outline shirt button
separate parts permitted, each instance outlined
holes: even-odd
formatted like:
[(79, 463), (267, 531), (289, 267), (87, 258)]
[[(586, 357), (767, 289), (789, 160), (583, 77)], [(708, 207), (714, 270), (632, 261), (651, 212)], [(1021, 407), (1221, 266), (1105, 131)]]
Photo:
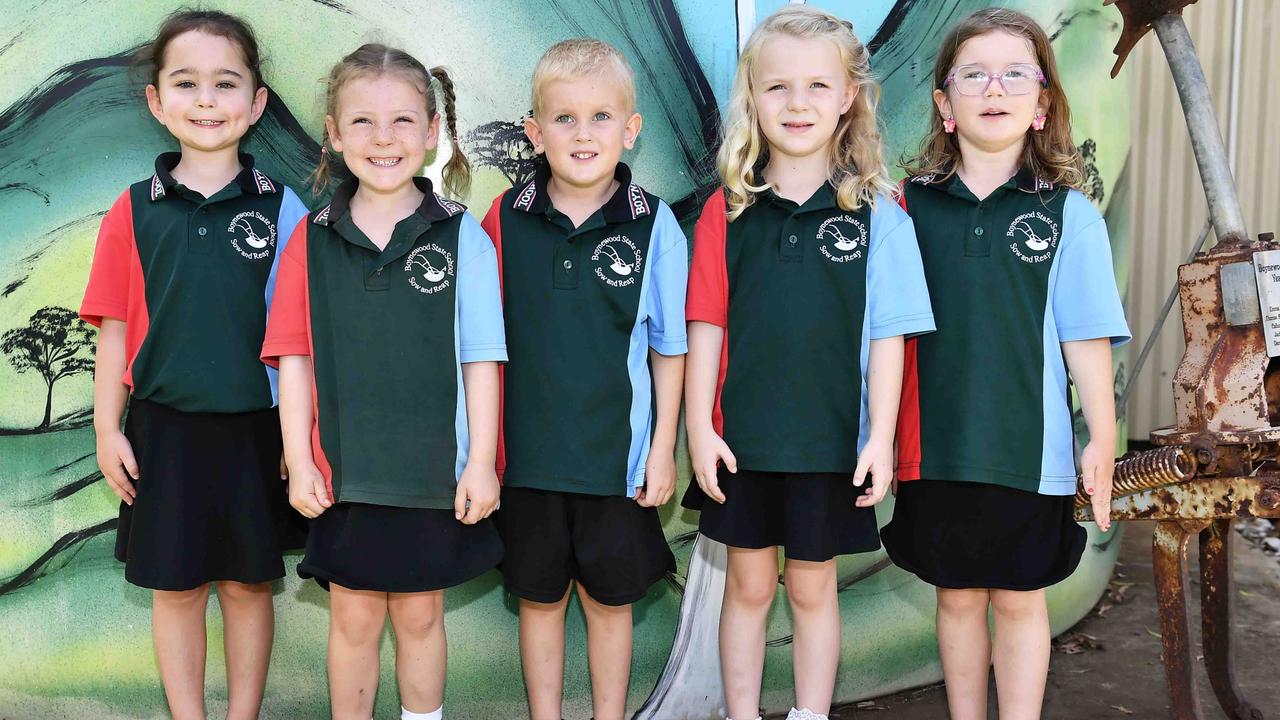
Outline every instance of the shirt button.
[(573, 266), (572, 260), (563, 260), (563, 266), (566, 271), (571, 270)]
[(974, 234), (977, 236), (982, 236), (984, 233), (984, 229), (981, 227), (976, 227), (974, 230)]
[(790, 235), (788, 239), (788, 243), (792, 245), (795, 245), (798, 241), (798, 239), (796, 235)]
[(198, 228), (198, 235), (203, 236), (207, 235), (207, 228), (203, 227), (199, 227), (201, 228)]

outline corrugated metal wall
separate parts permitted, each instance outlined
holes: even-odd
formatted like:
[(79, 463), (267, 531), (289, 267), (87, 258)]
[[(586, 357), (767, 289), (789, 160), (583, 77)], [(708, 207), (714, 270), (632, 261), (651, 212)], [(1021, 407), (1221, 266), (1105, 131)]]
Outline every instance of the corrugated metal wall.
[[(1134, 363), (1176, 277), (1176, 267), (1184, 262), (1206, 219), (1206, 205), (1179, 101), (1162, 51), (1153, 32), (1144, 38), (1128, 62), (1132, 64), (1133, 102), (1131, 121), (1133, 137), (1129, 168), (1134, 206), (1133, 257), (1127, 308), (1134, 339), (1130, 360)], [(1249, 233), (1280, 231), (1280, 139), (1275, 129), (1280, 116), (1280, 78), (1273, 64), (1272, 34), (1280, 29), (1280, 3), (1272, 0), (1242, 0), (1238, 58), (1238, 101), (1233, 119), (1231, 77), (1237, 4), (1232, 0), (1201, 0), (1183, 13), (1208, 78), (1225, 142), (1235, 149), (1235, 173)], [(1128, 403), (1129, 437), (1144, 440), (1151, 429), (1173, 423), (1171, 379), (1184, 350), (1179, 307), (1175, 304)]]

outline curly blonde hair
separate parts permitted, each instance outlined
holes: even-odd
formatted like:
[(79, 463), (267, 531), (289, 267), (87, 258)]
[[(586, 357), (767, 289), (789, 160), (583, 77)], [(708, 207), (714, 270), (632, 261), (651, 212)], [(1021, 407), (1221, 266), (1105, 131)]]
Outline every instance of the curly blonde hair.
[(717, 156), (717, 169), (727, 190), (728, 220), (735, 221), (754, 201), (754, 195), (770, 187), (757, 173), (768, 160), (768, 145), (760, 128), (753, 99), (753, 71), (762, 47), (767, 40), (778, 35), (832, 42), (839, 51), (850, 81), (858, 90), (852, 106), (839, 119), (830, 148), (829, 181), (836, 189), (837, 204), (844, 210), (856, 210), (864, 204), (874, 207), (877, 195), (893, 193), (894, 186), (884, 165), (882, 140), (876, 112), (881, 89), (871, 73), (868, 51), (855, 35), (851, 24), (827, 12), (805, 5), (789, 5), (769, 16), (753, 31), (740, 55), (729, 105), (723, 140)]
[[(1020, 164), (1038, 177), (1058, 185), (1084, 191), (1084, 162), (1072, 139), (1071, 118), (1068, 100), (1060, 78), (1049, 37), (1037, 22), (1023, 13), (1003, 8), (988, 8), (969, 15), (951, 28), (940, 45), (933, 73), (934, 87), (941, 91), (962, 45), (972, 38), (993, 32), (1002, 32), (1028, 40), (1033, 46), (1037, 61), (1046, 79), (1046, 86), (1041, 91), (1050, 99), (1045, 128), (1037, 133), (1029, 129)], [(910, 175), (934, 175), (939, 179), (949, 178), (955, 172), (961, 155), (956, 136), (945, 132), (940, 114), (936, 112), (932, 114), (930, 128), (916, 155), (902, 159), (901, 166)]]

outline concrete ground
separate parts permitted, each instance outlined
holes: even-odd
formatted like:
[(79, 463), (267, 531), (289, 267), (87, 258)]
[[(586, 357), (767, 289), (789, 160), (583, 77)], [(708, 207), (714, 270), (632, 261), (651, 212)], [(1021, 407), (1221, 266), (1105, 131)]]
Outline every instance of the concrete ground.
[[(1055, 641), (1043, 715), (1048, 720), (1123, 718), (1154, 720), (1171, 717), (1161, 658), (1160, 626), (1154, 597), (1151, 544), (1154, 522), (1131, 522), (1127, 528), (1111, 588), (1091, 614)], [(1252, 543), (1237, 534), (1235, 546), (1236, 596), (1234, 634), (1237, 679), (1244, 695), (1269, 718), (1280, 720), (1280, 561), (1260, 549), (1261, 538)], [(938, 720), (947, 718), (944, 689), (939, 685), (834, 709), (831, 720), (890, 718), (897, 720)], [(1207, 679), (1201, 671), (1200, 693), (1205, 720), (1221, 720), (1227, 718), (1217, 705)], [(997, 718), (995, 685), (991, 685), (989, 718)], [(1198, 598), (1192, 598), (1189, 604), (1197, 610), (1192, 622), (1198, 641)], [(1190, 575), (1196, 590), (1198, 571), (1193, 564)], [(1191, 553), (1194, 562), (1196, 551), (1193, 541)]]

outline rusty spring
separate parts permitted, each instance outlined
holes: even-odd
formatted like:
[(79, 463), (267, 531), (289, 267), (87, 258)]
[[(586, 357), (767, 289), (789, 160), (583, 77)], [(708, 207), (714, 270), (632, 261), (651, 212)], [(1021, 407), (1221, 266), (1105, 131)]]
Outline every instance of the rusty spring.
[[(1179, 446), (1172, 446), (1148, 450), (1126, 456), (1116, 463), (1113, 478), (1112, 498), (1135, 494), (1148, 489), (1175, 484), (1194, 477), (1197, 469), (1197, 461), (1192, 453)], [(1076, 507), (1087, 507), (1092, 499), (1080, 484), (1075, 500)]]

